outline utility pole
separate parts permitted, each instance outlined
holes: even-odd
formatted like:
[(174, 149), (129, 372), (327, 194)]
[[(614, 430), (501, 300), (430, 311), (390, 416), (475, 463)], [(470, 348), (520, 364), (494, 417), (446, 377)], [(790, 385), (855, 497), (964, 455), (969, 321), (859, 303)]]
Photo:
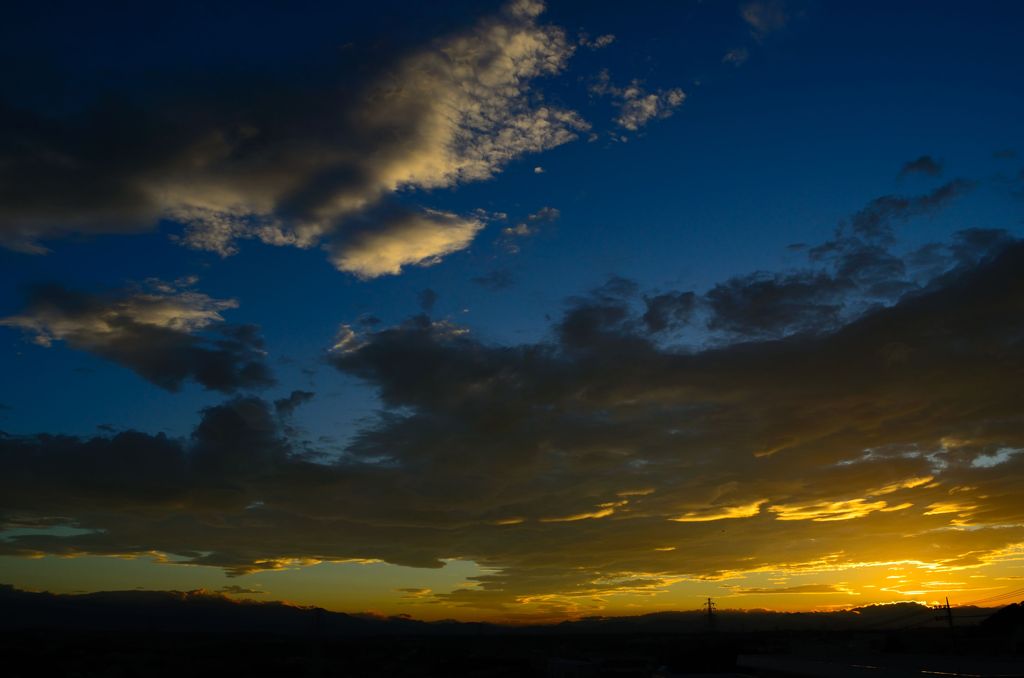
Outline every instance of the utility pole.
[(709, 629), (714, 630), (715, 626), (715, 617), (714, 615), (715, 605), (711, 597), (708, 597), (706, 602), (703, 606), (706, 610), (707, 616), (707, 620)]
[(947, 623), (949, 631), (951, 645), (956, 642), (956, 636), (954, 628), (954, 620), (948, 596), (945, 599), (945, 604), (937, 607), (936, 609), (944, 611), (944, 615), (933, 617), (937, 621), (945, 620)]
[(951, 607), (947, 596), (945, 599), (945, 605), (941, 605), (934, 609), (942, 610), (946, 613), (933, 619), (937, 621), (946, 621), (951, 632), (954, 627)]

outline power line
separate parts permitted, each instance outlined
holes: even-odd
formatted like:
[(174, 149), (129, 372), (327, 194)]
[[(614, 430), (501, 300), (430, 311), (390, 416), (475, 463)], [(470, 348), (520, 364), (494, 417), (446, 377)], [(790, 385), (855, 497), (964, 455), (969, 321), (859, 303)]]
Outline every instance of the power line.
[(958, 604), (958, 607), (969, 606), (987, 603), (991, 603), (1003, 600), (1020, 597), (1024, 597), (1024, 588), (1019, 589), (967, 602)]

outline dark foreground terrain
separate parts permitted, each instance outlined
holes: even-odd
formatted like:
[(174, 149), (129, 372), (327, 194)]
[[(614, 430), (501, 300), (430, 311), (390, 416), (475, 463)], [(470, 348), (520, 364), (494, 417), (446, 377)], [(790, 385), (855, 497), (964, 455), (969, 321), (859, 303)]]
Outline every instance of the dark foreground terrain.
[(952, 647), (947, 634), (937, 630), (873, 633), (776, 633), (772, 632), (670, 635), (654, 634), (526, 634), (426, 636), (390, 636), (321, 639), (255, 634), (124, 631), (80, 632), (37, 631), (4, 632), (0, 644), (5, 676), (137, 676), (141, 677), (228, 676), (539, 676), (558, 677), (716, 675), (779, 676), (1024, 676), (1024, 657), (986, 639), (963, 634)]
[(616, 618), (591, 618), (548, 626), (517, 627), (347, 615), (277, 603), (243, 603), (205, 592), (112, 592), (82, 595), (52, 595), (0, 587), (0, 675), (14, 678), (44, 676), (174, 677), (211, 676), (536, 676), (557, 678), (721, 675), (874, 677), (919, 676), (1024, 676), (1024, 604), (962, 616), (951, 630), (942, 615), (924, 606), (889, 606), (826, 614), (790, 614), (759, 612), (726, 612), (716, 616), (713, 629), (697, 611)]

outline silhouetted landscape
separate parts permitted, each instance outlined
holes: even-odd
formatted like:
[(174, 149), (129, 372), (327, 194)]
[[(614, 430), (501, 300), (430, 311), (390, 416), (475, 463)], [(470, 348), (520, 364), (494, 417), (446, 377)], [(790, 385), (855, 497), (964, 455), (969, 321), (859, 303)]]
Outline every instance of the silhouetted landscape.
[(341, 613), (277, 602), (236, 601), (209, 591), (114, 591), (72, 595), (22, 591), (8, 585), (0, 588), (0, 627), (3, 631), (2, 650), (11, 675), (140, 676), (216, 675), (369, 676), (661, 676), (705, 674), (767, 676), (810, 675), (921, 675), (922, 670), (958, 675), (1024, 675), (1024, 603), (997, 608), (956, 608), (952, 630), (938, 610), (915, 604), (876, 605), (835, 612), (791, 613), (758, 610), (717, 612), (711, 622), (702, 610), (667, 612), (626, 617), (592, 617), (546, 625), (508, 625), (451, 621), (424, 622), (409, 618)]

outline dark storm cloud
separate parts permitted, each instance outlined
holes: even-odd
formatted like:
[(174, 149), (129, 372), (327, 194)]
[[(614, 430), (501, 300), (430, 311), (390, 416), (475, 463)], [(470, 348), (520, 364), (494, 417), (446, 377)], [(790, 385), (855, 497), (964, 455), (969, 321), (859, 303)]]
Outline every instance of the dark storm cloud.
[(906, 162), (901, 169), (900, 176), (905, 176), (915, 174), (921, 174), (933, 177), (941, 176), (943, 168), (941, 163), (928, 155), (923, 155), (914, 160)]
[[(166, 78), (103, 98), (82, 110), (59, 115), (24, 109), (0, 100), (0, 245), (28, 252), (45, 253), (44, 241), (71, 233), (122, 233), (149, 230), (161, 220), (174, 221), (185, 229), (178, 239), (188, 246), (228, 255), (236, 252), (239, 239), (257, 238), (268, 244), (309, 247), (328, 242), (337, 268), (366, 278), (397, 273), (408, 265), (430, 265), (449, 253), (465, 248), (484, 224), (479, 219), (413, 207), (404, 217), (366, 212), (401, 191), (439, 189), (492, 177), (513, 159), (570, 142), (590, 126), (574, 111), (538, 102), (530, 93), (534, 80), (562, 72), (575, 49), (561, 28), (538, 23), (545, 6), (539, 1), (517, 0), (455, 32), (393, 54), (352, 55), (349, 61), (323, 65), (322, 71), (261, 78)], [(351, 219), (361, 216), (375, 220), (372, 229), (360, 224), (358, 238), (351, 237)]]
[(8, 526), (72, 525), (88, 532), (7, 535), (0, 543), (3, 554), (166, 553), (186, 562), (220, 567), (234, 575), (321, 560), (372, 559), (419, 567), (442, 567), (445, 558), (468, 558), (489, 569), (470, 586), (426, 599), (493, 610), (540, 595), (565, 612), (581, 597), (655, 592), (680, 579), (717, 578), (744, 572), (818, 573), (823, 586), (849, 568), (899, 559), (923, 562), (936, 571), (990, 562), (1024, 541), (1019, 490), (1024, 465), (1024, 432), (1024, 243), (1014, 242), (970, 265), (955, 265), (917, 292), (887, 307), (875, 306), (828, 332), (791, 334), (685, 351), (662, 347), (645, 317), (649, 306), (631, 281), (619, 279), (572, 301), (545, 343), (489, 345), (459, 326), (419, 316), (397, 326), (343, 331), (329, 361), (378, 390), (384, 410), (331, 462), (318, 461), (292, 440), (273, 405), (249, 397), (208, 409), (187, 441), (131, 431), (94, 439), (41, 435), (0, 438), (0, 514)]
[(36, 344), (47, 347), (60, 340), (76, 350), (89, 352), (126, 367), (162, 388), (176, 392), (186, 380), (193, 380), (208, 389), (229, 393), (240, 389), (259, 388), (273, 384), (273, 377), (265, 363), (262, 339), (256, 326), (226, 324), (219, 313), (238, 305), (232, 300), (218, 300), (184, 287), (151, 281), (148, 288), (115, 295), (99, 295), (75, 291), (56, 284), (36, 286), (29, 290), (24, 311), (16, 315), (0, 319), (0, 325), (16, 327), (31, 335)]

